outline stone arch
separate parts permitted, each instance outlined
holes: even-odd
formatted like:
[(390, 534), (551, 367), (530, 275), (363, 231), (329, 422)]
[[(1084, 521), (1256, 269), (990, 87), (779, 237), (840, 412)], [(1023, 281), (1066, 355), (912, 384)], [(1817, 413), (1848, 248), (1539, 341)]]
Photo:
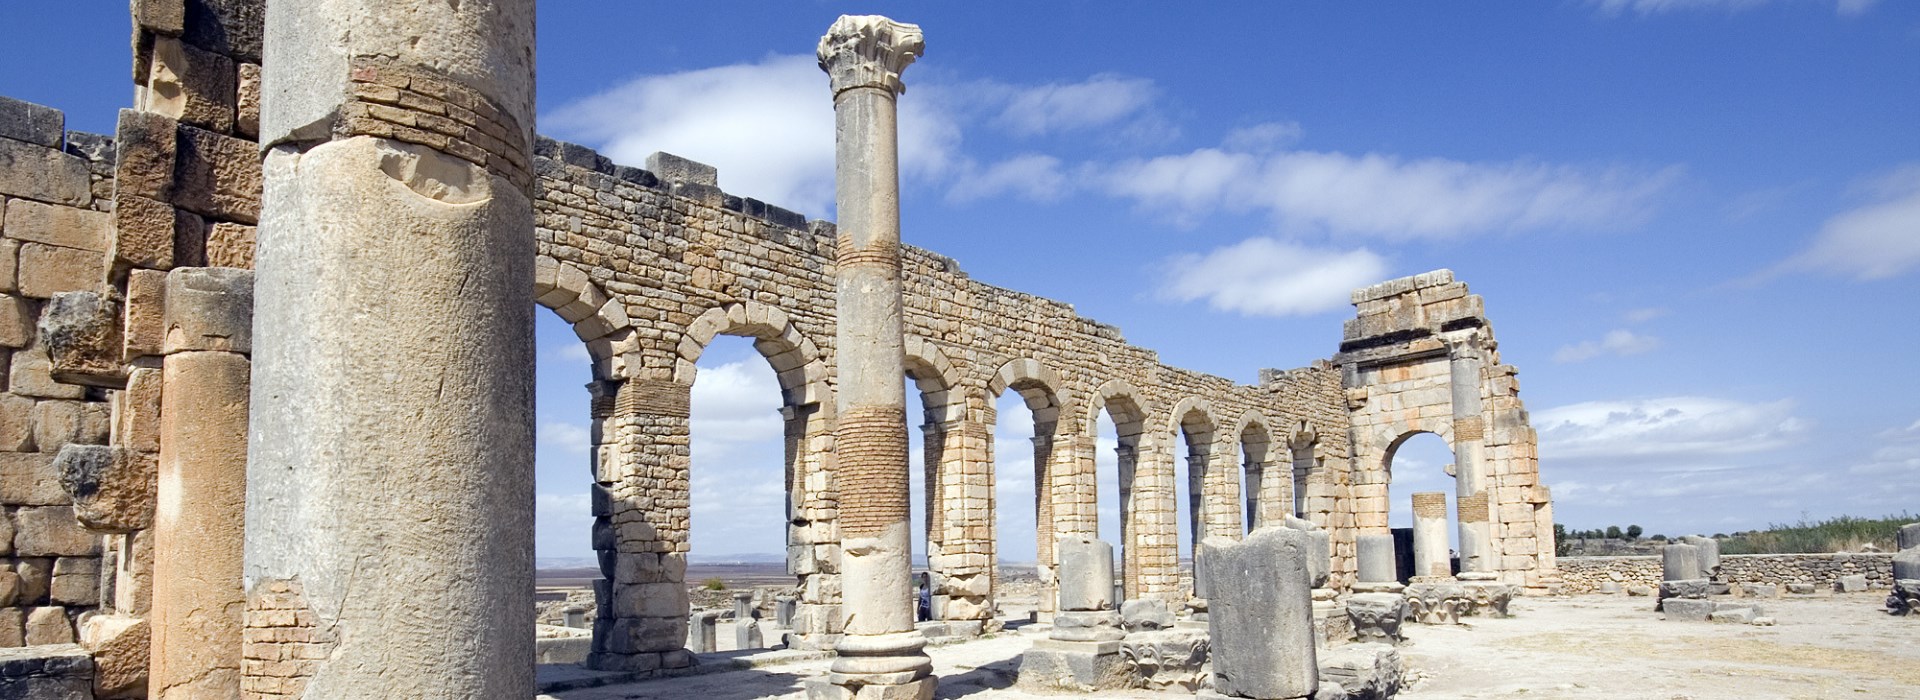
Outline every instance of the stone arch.
[(1098, 431), (1098, 420), (1102, 410), (1109, 411), (1124, 444), (1129, 437), (1137, 440), (1146, 432), (1148, 411), (1143, 393), (1123, 379), (1113, 379), (1103, 383), (1089, 394), (1088, 401), (1083, 419), (1083, 428), (1086, 435), (1095, 435)]
[(576, 336), (588, 346), (595, 380), (607, 380), (623, 376), (627, 355), (635, 350), (633, 325), (623, 303), (604, 292), (582, 268), (543, 254), (536, 257), (533, 294), (536, 303), (553, 311), (572, 326)]
[[(1456, 487), (1451, 494), (1445, 490), (1435, 493), (1394, 493), (1392, 466), (1398, 451), (1409, 441), (1423, 434), (1435, 435), (1444, 441), (1449, 454), (1455, 454), (1456, 447), (1450, 426), (1443, 422), (1415, 421), (1421, 428), (1406, 430), (1387, 442), (1381, 453), (1378, 471), (1381, 480), (1378, 489), (1387, 502), (1385, 507), (1391, 512), (1395, 498), (1411, 504), (1413, 539), (1412, 562), (1399, 562), (1400, 576), (1451, 576), (1466, 565), (1471, 536), (1465, 529), (1469, 512), (1462, 493)], [(1451, 549), (1447, 533), (1459, 526), (1461, 550), (1456, 555)], [(1449, 463), (1446, 475), (1454, 476), (1453, 465)], [(1484, 512), (1484, 495), (1480, 508)]]
[(1379, 467), (1385, 475), (1387, 480), (1391, 481), (1391, 466), (1394, 458), (1401, 446), (1414, 437), (1421, 434), (1433, 434), (1444, 440), (1450, 450), (1454, 449), (1454, 442), (1451, 427), (1443, 423), (1437, 423), (1423, 428), (1407, 430), (1389, 441), (1381, 452), (1382, 456)]
[(1078, 443), (1069, 435), (1063, 435), (1059, 423), (1065, 401), (1064, 384), (1056, 370), (1036, 359), (1022, 357), (1005, 361), (985, 379), (986, 403), (990, 406), (1009, 390), (1017, 392), (1028, 409), (1034, 424), (1031, 445), (1033, 460), (1033, 508), (1037, 571), (1042, 587), (1039, 610), (1043, 616), (1053, 613), (1056, 582), (1054, 575), (1056, 535), (1082, 533), (1097, 530), (1097, 517), (1089, 507), (1085, 513), (1078, 506), (1082, 499), (1091, 499), (1097, 487), (1091, 469), (1080, 469), (1076, 457)]
[(1063, 408), (1064, 383), (1052, 368), (1031, 358), (1015, 358), (1001, 365), (988, 380), (987, 389), (990, 397), (998, 398), (1009, 388), (1019, 392), (1032, 413), (1037, 424), (1056, 424)]
[[(1122, 549), (1121, 579), (1126, 599), (1138, 598), (1148, 591), (1172, 601), (1178, 589), (1177, 530), (1173, 489), (1174, 475), (1164, 433), (1148, 419), (1152, 412), (1144, 394), (1124, 379), (1111, 379), (1089, 393), (1082, 428), (1089, 438), (1097, 437), (1100, 412), (1108, 412), (1116, 428), (1120, 531), (1118, 544)], [(1090, 448), (1085, 469), (1092, 474), (1096, 460)]]
[(755, 338), (754, 346), (775, 370), (786, 406), (817, 404), (822, 411), (831, 411), (828, 386), (829, 372), (823, 355), (816, 344), (808, 338), (790, 321), (786, 312), (775, 306), (752, 301), (725, 304), (710, 308), (688, 325), (677, 346), (678, 357), (675, 362), (674, 381), (691, 386), (697, 373), (696, 362), (716, 335), (733, 335)]
[(906, 374), (921, 392), (928, 423), (935, 423), (962, 419), (966, 404), (961, 391), (957, 390), (961, 383), (961, 374), (939, 346), (918, 336), (906, 335), (903, 341)]
[(1321, 441), (1316, 427), (1306, 419), (1298, 419), (1286, 439), (1291, 465), (1292, 516), (1321, 522), (1309, 516), (1313, 513), (1331, 510), (1325, 494), (1316, 496), (1309, 484), (1330, 482), (1330, 475), (1326, 474), (1323, 466), (1324, 458), (1319, 454)]
[(1237, 421), (1229, 437), (1239, 456), (1243, 487), (1244, 526), (1248, 531), (1266, 524), (1279, 522), (1287, 513), (1291, 505), (1291, 481), (1273, 460), (1274, 432), (1270, 421), (1259, 410), (1249, 409)]
[(1164, 429), (1167, 445), (1172, 448), (1179, 444), (1183, 435), (1187, 450), (1185, 456), (1187, 478), (1185, 487), (1189, 533), (1188, 552), (1198, 552), (1198, 542), (1210, 534), (1239, 534), (1238, 527), (1222, 527), (1235, 524), (1237, 509), (1233, 502), (1238, 499), (1222, 478), (1224, 472), (1212, 463), (1218, 453), (1219, 425), (1211, 401), (1200, 397), (1186, 397), (1175, 403)]

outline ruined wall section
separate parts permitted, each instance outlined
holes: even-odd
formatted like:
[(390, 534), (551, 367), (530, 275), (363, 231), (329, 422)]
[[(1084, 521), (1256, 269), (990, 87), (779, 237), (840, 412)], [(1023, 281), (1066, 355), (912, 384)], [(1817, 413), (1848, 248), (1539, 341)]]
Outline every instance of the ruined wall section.
[[(820, 611), (838, 603), (832, 573), (838, 556), (837, 501), (831, 482), (831, 422), (834, 250), (833, 225), (718, 190), (713, 169), (660, 154), (647, 170), (618, 165), (581, 146), (543, 140), (537, 148), (539, 251), (564, 275), (584, 276), (634, 322), (631, 334), (589, 341), (597, 377), (631, 386), (667, 384), (683, 396), (696, 378), (693, 363), (716, 332), (751, 336), (776, 369), (789, 409), (789, 436), (799, 442), (788, 479), (793, 489), (790, 564), (805, 581), (804, 602)], [(1021, 445), (990, 445), (994, 397), (1008, 388), (1000, 373), (1012, 363), (1044, 376), (1044, 390), (1058, 405), (1041, 412), (1055, 427), (1051, 479), (1056, 486), (1093, 473), (1092, 432), (1106, 385), (1140, 408), (1140, 444), (1132, 500), (1138, 592), (1171, 598), (1178, 594), (1174, 456), (1180, 437), (1175, 404), (1200, 405), (1214, 429), (1207, 462), (1209, 511), (1211, 522), (1242, 523), (1239, 472), (1239, 428), (1250, 413), (1270, 426), (1289, 426), (1306, 417), (1325, 434), (1341, 433), (1323, 409), (1311, 417), (1290, 415), (1275, 391), (1163, 365), (1152, 351), (1128, 345), (1117, 329), (1078, 316), (1070, 305), (973, 281), (949, 258), (910, 246), (904, 251), (905, 297), (910, 372), (920, 385), (929, 433), (940, 439), (929, 483), (942, 491), (935, 535), (949, 618), (983, 617), (990, 609), (990, 574), (994, 559), (993, 508), (1030, 506), (993, 503), (992, 454), (995, 449), (1032, 449)], [(610, 434), (605, 455), (621, 462), (620, 473), (602, 474), (613, 504), (648, 504), (610, 515), (609, 544), (621, 551), (686, 552), (684, 418), (666, 421), (665, 432)], [(1072, 495), (1051, 502), (1057, 511), (1092, 510), (1092, 500), (1112, 495), (1058, 488)], [(1338, 394), (1300, 384), (1295, 401), (1316, 390), (1327, 395), (1315, 405), (1332, 405)], [(808, 632), (831, 634), (817, 612)], [(795, 426), (795, 415), (807, 416), (813, 427)]]
[(1408, 437), (1424, 431), (1440, 435), (1453, 450), (1456, 491), (1453, 498), (1459, 528), (1461, 570), (1499, 573), (1503, 581), (1543, 592), (1558, 583), (1554, 571), (1550, 495), (1538, 477), (1537, 439), (1518, 394), (1517, 369), (1501, 362), (1483, 300), (1454, 279), (1450, 270), (1440, 270), (1356, 290), (1352, 297), (1358, 316), (1347, 322), (1340, 354), (1333, 360), (1341, 369), (1351, 421), (1353, 473), (1352, 497), (1357, 527), (1364, 532), (1385, 532), (1390, 498), (1404, 498), (1406, 494), (1389, 494), (1392, 452)]
[(1357, 502), (1353, 495), (1354, 475), (1349, 413), (1340, 368), (1326, 360), (1317, 360), (1307, 367), (1288, 370), (1265, 369), (1261, 373), (1261, 385), (1274, 395), (1279, 404), (1278, 413), (1290, 421), (1276, 427), (1273, 463), (1283, 474), (1290, 511), (1297, 503), (1298, 515), (1331, 530), (1333, 557), (1329, 587), (1345, 589), (1357, 576)]
[(111, 556), (103, 568), (101, 538), (83, 527), (76, 515), (74, 498), (63, 485), (55, 457), (66, 445), (106, 443), (111, 417), (104, 390), (62, 383), (37, 328), (56, 296), (72, 291), (100, 291), (106, 283), (104, 256), (111, 243), (114, 143), (104, 136), (65, 131), (65, 114), (53, 108), (0, 97), (0, 357), (6, 370), (0, 393), (0, 647), (74, 643), (78, 638), (78, 618), (101, 607), (103, 579), (111, 596)]

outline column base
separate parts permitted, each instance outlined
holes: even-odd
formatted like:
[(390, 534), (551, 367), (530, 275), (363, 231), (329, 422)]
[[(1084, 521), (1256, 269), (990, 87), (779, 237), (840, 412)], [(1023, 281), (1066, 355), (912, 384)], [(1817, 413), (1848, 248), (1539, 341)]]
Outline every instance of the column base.
[(831, 674), (826, 678), (810, 679), (804, 683), (808, 700), (932, 700), (937, 686), (937, 678), (927, 677), (900, 683), (864, 683), (856, 685), (836, 682), (849, 679), (839, 678), (844, 674)]

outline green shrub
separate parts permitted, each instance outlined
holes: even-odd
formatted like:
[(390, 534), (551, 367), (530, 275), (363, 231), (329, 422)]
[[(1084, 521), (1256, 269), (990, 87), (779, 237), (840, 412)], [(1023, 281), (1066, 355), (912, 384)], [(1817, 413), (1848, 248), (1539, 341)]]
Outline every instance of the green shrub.
[(1920, 516), (1904, 513), (1878, 518), (1865, 518), (1842, 516), (1816, 522), (1803, 518), (1796, 524), (1771, 524), (1766, 530), (1739, 533), (1721, 540), (1720, 549), (1723, 554), (1826, 553), (1840, 551), (1858, 551), (1867, 545), (1873, 545), (1883, 551), (1893, 551), (1896, 546), (1895, 540), (1900, 526), (1920, 520)]
[(723, 579), (717, 577), (704, 580), (701, 585), (704, 590), (713, 591), (722, 591), (727, 589), (727, 585)]

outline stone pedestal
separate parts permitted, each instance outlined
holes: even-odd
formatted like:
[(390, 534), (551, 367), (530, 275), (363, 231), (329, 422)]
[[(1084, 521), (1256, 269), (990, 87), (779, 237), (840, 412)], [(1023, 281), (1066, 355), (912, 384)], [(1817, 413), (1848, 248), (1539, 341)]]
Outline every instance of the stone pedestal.
[(1403, 622), (1410, 614), (1406, 596), (1393, 593), (1361, 593), (1349, 597), (1346, 602), (1347, 612), (1354, 630), (1354, 639), (1360, 642), (1373, 642), (1397, 644), (1404, 639), (1401, 631)]
[(1710, 595), (1711, 582), (1703, 578), (1698, 579), (1662, 581), (1659, 588), (1659, 598), (1664, 601), (1671, 598), (1694, 599), (1705, 599)]
[(936, 683), (923, 648), (927, 639), (916, 631), (911, 579), (904, 351), (896, 99), (904, 88), (899, 74), (925, 51), (920, 28), (877, 16), (841, 16), (816, 47), (819, 65), (829, 75), (836, 118), (837, 289), (836, 315), (837, 380), (835, 442), (841, 535), (842, 637), (834, 646), (838, 655), (826, 680), (807, 684), (810, 699), (930, 697)]
[(1700, 549), (1694, 545), (1680, 544), (1669, 544), (1662, 547), (1662, 580), (1667, 581), (1702, 579), (1706, 578), (1700, 563)]
[(1101, 641), (1070, 641), (1055, 639), (1036, 640), (1031, 648), (1023, 653), (1017, 683), (1019, 687), (1030, 690), (1087, 693), (1131, 687), (1134, 673), (1121, 654), (1122, 642), (1117, 639)]
[(1315, 555), (1312, 539), (1306, 532), (1283, 527), (1261, 527), (1238, 541), (1213, 536), (1202, 541), (1199, 559), (1213, 584), (1210, 601), (1209, 639), (1213, 665), (1213, 690), (1200, 693), (1243, 698), (1299, 698), (1312, 696), (1318, 687), (1310, 559)]
[(1357, 581), (1370, 584), (1397, 583), (1397, 565), (1394, 539), (1391, 534), (1359, 534), (1356, 539), (1357, 563)]

